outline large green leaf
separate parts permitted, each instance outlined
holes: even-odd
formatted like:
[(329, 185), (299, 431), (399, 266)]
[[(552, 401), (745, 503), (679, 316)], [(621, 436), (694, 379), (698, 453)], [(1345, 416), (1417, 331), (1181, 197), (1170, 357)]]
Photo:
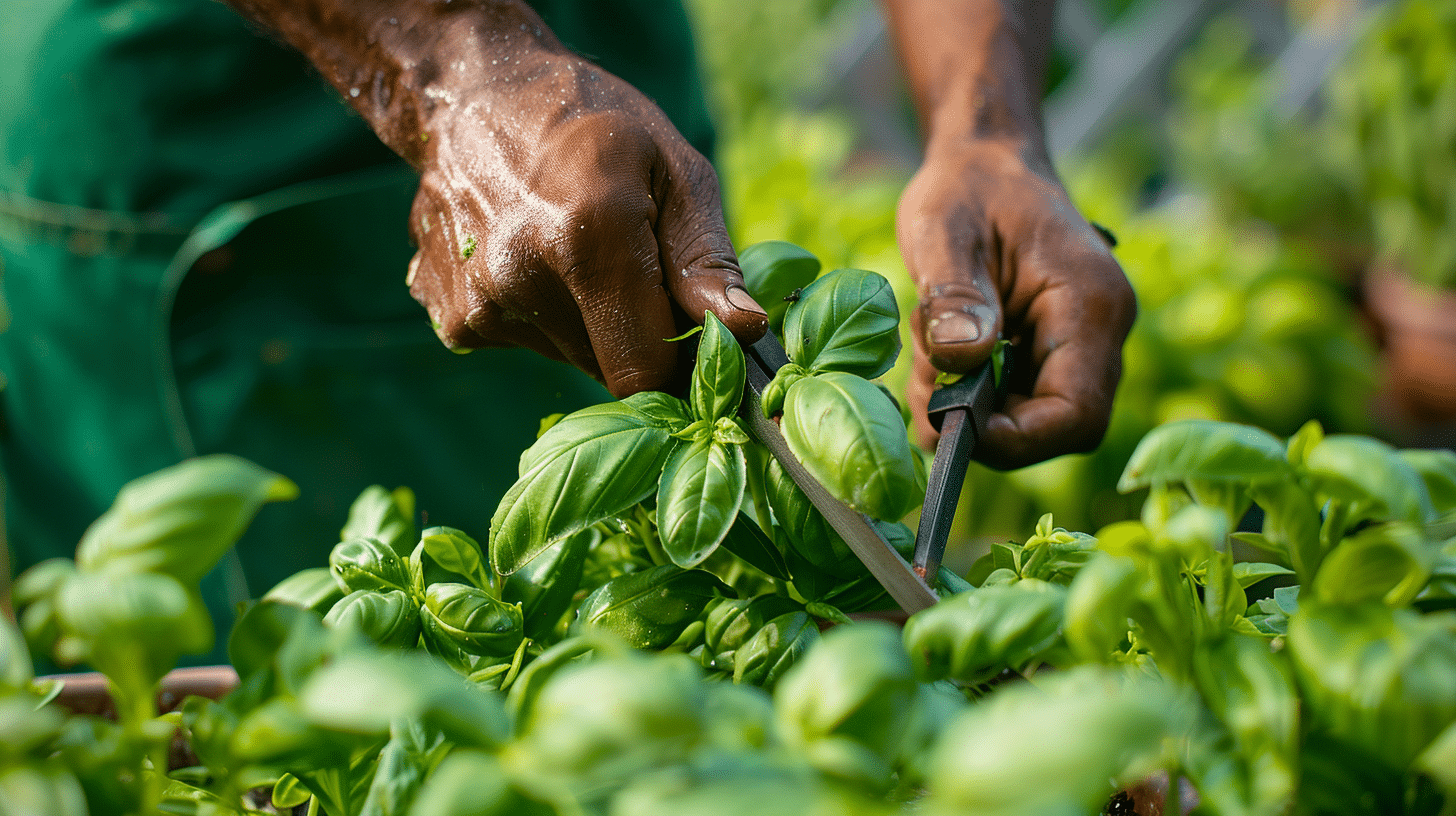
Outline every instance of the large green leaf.
[(690, 388), (689, 402), (694, 418), (712, 420), (735, 415), (741, 402), (746, 373), (744, 355), (737, 341), (724, 325), (710, 311), (704, 314), (703, 332), (700, 337)]
[(415, 510), (415, 496), (410, 488), (402, 486), (390, 492), (377, 484), (364, 489), (351, 505), (346, 523), (340, 534), (340, 540), (359, 538), (374, 538), (384, 543), (401, 556), (407, 556), (416, 543), (414, 518)]
[(1399, 457), (1417, 471), (1423, 480), (1437, 516), (1445, 516), (1456, 512), (1456, 452), (1448, 450), (1406, 449), (1398, 451)]
[(702, 735), (706, 684), (701, 681), (701, 669), (686, 655), (645, 656), (631, 652), (565, 664), (549, 676), (518, 723), (519, 737), (505, 756), (508, 766), (530, 778), (548, 781), (554, 790), (565, 788), (578, 795), (600, 794), (648, 770), (678, 763), (691, 756)]
[[(540, 554), (555, 541), (602, 520), (618, 514), (650, 495), (656, 487), (663, 465), (680, 440), (673, 439), (668, 427), (633, 409), (594, 413), (591, 422), (574, 422), (575, 413), (554, 426), (523, 455), (522, 462), (532, 464), (504, 496), (491, 521), (490, 557), (492, 565), (499, 574), (510, 574)], [(539, 445), (546, 452), (533, 456)]]
[(333, 576), (332, 570), (328, 567), (315, 567), (302, 570), (280, 581), (263, 596), (263, 600), (284, 604), (324, 613), (345, 594)]
[(425, 586), (441, 581), (468, 583), (486, 591), (492, 591), (493, 586), (480, 545), (469, 535), (450, 527), (431, 527), (422, 533), (420, 541), (410, 556), (410, 573), (417, 593), (423, 592)]
[(1420, 530), (1407, 524), (1392, 522), (1367, 527), (1343, 539), (1322, 562), (1311, 587), (1321, 601), (1338, 604), (1356, 604), (1371, 600), (1381, 601), (1391, 606), (1405, 606), (1425, 587), (1436, 553), (1428, 549)]
[(342, 541), (332, 549), (329, 558), (330, 569), (340, 586), (350, 592), (364, 589), (409, 591), (411, 582), (408, 567), (404, 561), (392, 548), (376, 539), (366, 539)]
[(331, 729), (361, 734), (386, 734), (394, 722), (417, 720), (441, 729), (447, 737), (461, 745), (495, 749), (507, 740), (511, 727), (501, 697), (476, 687), (433, 657), (419, 652), (350, 652), (339, 656), (313, 673), (298, 694), (299, 713), (310, 723)]
[(1018, 670), (1059, 644), (1067, 591), (1058, 585), (1030, 579), (1008, 585), (986, 587), (957, 595), (911, 617), (903, 628), (904, 643), (918, 674), (927, 681), (949, 678), (968, 683), (984, 682), (1009, 668)]
[(62, 585), (56, 600), (56, 608), (66, 639), (82, 648), (79, 656), (107, 675), (113, 683), (132, 694), (147, 690), (173, 667), (179, 655), (202, 653), (213, 647), (213, 625), (199, 596), (170, 575), (146, 572), (122, 573), (79, 573)]
[(1373, 438), (1344, 434), (1327, 436), (1307, 454), (1306, 467), (1309, 480), (1320, 498), (1352, 503), (1376, 520), (1402, 520), (1419, 526), (1433, 519), (1435, 512), (1422, 475), (1391, 446)]
[(695, 567), (715, 551), (736, 520), (746, 490), (746, 464), (741, 446), (724, 444), (709, 438), (678, 447), (663, 467), (657, 501), (658, 532), (664, 549), (675, 564), (686, 569)]
[(732, 652), (733, 679), (735, 683), (746, 683), (772, 690), (787, 670), (821, 638), (815, 620), (803, 610), (787, 611), (768, 620)]
[(558, 457), (564, 452), (596, 439), (644, 427), (663, 429), (673, 432), (680, 430), (693, 420), (685, 402), (672, 396), (655, 392), (642, 392), (623, 400), (590, 406), (562, 417), (521, 454), (518, 472), (521, 478), (544, 462)]
[(733, 596), (733, 591), (712, 574), (702, 570), (684, 570), (673, 565), (664, 565), (636, 573), (630, 573), (607, 582), (590, 594), (579, 606), (578, 625), (604, 629), (622, 638), (634, 647), (642, 649), (659, 649), (671, 643), (698, 617), (709, 601), (718, 596)]
[(76, 563), (83, 571), (154, 572), (171, 575), (187, 585), (198, 583), (240, 536), (264, 503), (295, 499), (298, 488), (286, 478), (232, 455), (219, 454), (192, 459), (132, 481), (123, 486), (112, 506), (87, 529), (76, 551)]
[(426, 646), (432, 651), (447, 657), (455, 655), (457, 651), (470, 655), (501, 657), (512, 655), (524, 636), (522, 611), (519, 606), (498, 600), (479, 588), (463, 584), (439, 583), (427, 588), (420, 616)]
[(766, 496), (776, 522), (789, 547), (816, 569), (838, 577), (856, 577), (862, 574), (863, 566), (853, 552), (788, 474), (777, 459), (772, 459), (766, 470)]
[(8, 619), (0, 618), (0, 693), (28, 688), (34, 677), (34, 673), (29, 653), (21, 633)]
[(796, 291), (812, 283), (820, 271), (821, 265), (818, 259), (806, 250), (786, 241), (765, 241), (750, 245), (739, 253), (739, 262), (747, 289), (766, 310), (771, 328), (777, 332), (781, 332), (785, 314)]
[(502, 590), (502, 601), (521, 605), (525, 635), (535, 640), (541, 640), (551, 636), (581, 585), (585, 562), (591, 550), (601, 539), (601, 532), (595, 528), (588, 528), (553, 544), (539, 556), (507, 578)]
[(889, 370), (899, 353), (900, 345), (898, 305), (889, 282), (879, 274), (862, 270), (840, 269), (827, 274), (803, 289), (798, 301), (790, 306), (784, 322), (784, 346), (792, 361), (812, 371), (841, 371), (869, 378), (877, 377)]
[(1185, 420), (1163, 424), (1147, 434), (1133, 452), (1118, 484), (1119, 491), (1129, 492), (1156, 484), (1180, 484), (1195, 480), (1252, 483), (1287, 478), (1290, 474), (1283, 443), (1267, 432), (1254, 427), (1206, 420)]
[(1095, 813), (1109, 800), (1119, 786), (1141, 778), (1163, 765), (1165, 746), (1179, 744), (1194, 711), (1181, 699), (1175, 689), (1153, 677), (1098, 667), (1080, 667), (996, 692), (985, 702), (965, 708), (947, 727), (935, 751), (928, 784), (945, 813), (1044, 814)]
[(1085, 662), (1112, 662), (1114, 653), (1122, 651), (1122, 643), (1128, 639), (1130, 627), (1129, 614), (1137, 595), (1137, 589), (1144, 579), (1131, 558), (1101, 554), (1090, 559), (1070, 583), (1065, 601), (1064, 638), (1075, 656)]
[[(782, 677), (774, 691), (777, 720), (788, 745), (804, 751), (809, 762), (832, 775), (861, 777), (854, 780), (877, 788), (888, 781), (888, 773), (906, 751), (908, 730), (913, 718), (909, 714), (918, 692), (916, 678), (897, 631), (885, 623), (866, 623), (834, 628)], [(859, 756), (845, 763), (846, 754)]]
[(397, 590), (379, 592), (371, 590), (359, 590), (349, 594), (332, 607), (324, 619), (325, 624), (335, 628), (349, 628), (381, 646), (388, 648), (411, 648), (418, 644), (420, 633), (420, 608), (407, 593)]
[(769, 576), (782, 581), (789, 581), (792, 577), (787, 566), (783, 552), (778, 547), (750, 517), (740, 510), (739, 514), (721, 543), (722, 548)]
[(1286, 647), (1292, 659), (1309, 723), (1361, 755), (1397, 771), (1404, 771), (1422, 750), (1456, 718), (1456, 629), (1446, 615), (1423, 616), (1409, 609), (1391, 609), (1374, 601), (1358, 605), (1336, 605), (1311, 602), (1301, 596), (1299, 608), (1290, 619)]
[(889, 398), (873, 384), (851, 373), (828, 372), (801, 379), (789, 388), (780, 427), (792, 453), (831, 494), (860, 512), (881, 520), (898, 521), (916, 507), (923, 498), (923, 486), (917, 478), (913, 453), (902, 418)]

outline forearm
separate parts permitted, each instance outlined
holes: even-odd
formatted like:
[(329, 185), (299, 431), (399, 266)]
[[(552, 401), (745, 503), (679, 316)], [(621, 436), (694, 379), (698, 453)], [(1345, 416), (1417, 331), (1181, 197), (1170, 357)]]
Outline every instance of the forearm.
[(1055, 4), (1054, 0), (882, 0), (928, 143), (965, 140), (1008, 139), (1026, 141), (1040, 149), (1043, 141), (1040, 108)]
[(508, 86), (541, 72), (541, 58), (568, 53), (532, 9), (519, 0), (366, 0), (224, 0), (242, 14), (270, 30), (304, 54), (393, 150), (418, 167), (423, 158), (431, 117), (457, 103), (452, 88), (479, 87), (491, 74), (501, 79), (502, 93), (510, 93)]

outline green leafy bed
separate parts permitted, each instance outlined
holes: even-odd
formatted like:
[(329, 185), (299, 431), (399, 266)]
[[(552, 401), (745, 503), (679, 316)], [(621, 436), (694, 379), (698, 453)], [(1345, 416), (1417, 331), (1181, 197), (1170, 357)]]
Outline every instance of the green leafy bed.
[[(158, 717), (153, 692), (180, 654), (208, 649), (213, 634), (197, 583), (266, 502), (293, 497), (288, 480), (231, 456), (197, 458), (128, 485), (70, 559), (37, 565), (15, 584), (22, 631), (0, 625), (0, 813), (243, 813), (251, 790), (271, 789), (272, 805), (329, 814), (684, 813), (1096, 813), (1118, 789), (1160, 771), (1189, 783), (1204, 813), (1456, 813), (1456, 455), (1397, 450), (1364, 436), (1326, 435), (1312, 422), (1286, 441), (1248, 426), (1198, 420), (1167, 423), (1145, 436), (1123, 472), (1121, 489), (1150, 491), (1141, 516), (1089, 535), (1056, 528), (1048, 516), (1024, 542), (998, 544), (964, 577), (941, 571), (942, 602), (897, 627), (848, 615), (891, 606), (881, 589), (740, 423), (745, 361), (729, 335), (711, 316), (697, 339), (697, 367), (687, 399), (651, 393), (558, 418), (520, 458), (520, 479), (496, 509), (487, 546), (447, 526), (417, 530), (412, 492), (371, 487), (354, 504), (328, 565), (293, 575), (244, 610), (227, 643), (241, 686), (220, 701), (194, 698)], [(898, 352), (897, 314), (887, 284), (875, 274), (845, 269), (824, 275), (795, 248), (773, 244), (744, 254), (758, 295), (777, 286), (790, 296), (776, 312), (791, 361), (764, 393), (797, 456), (839, 497), (872, 516), (901, 548), (924, 476), (893, 400), (874, 382)], [(107, 674), (118, 717), (67, 716), (48, 700), (56, 685), (34, 679), (25, 643), (63, 662), (84, 661)], [(180, 730), (201, 764), (166, 772), (168, 742)]]

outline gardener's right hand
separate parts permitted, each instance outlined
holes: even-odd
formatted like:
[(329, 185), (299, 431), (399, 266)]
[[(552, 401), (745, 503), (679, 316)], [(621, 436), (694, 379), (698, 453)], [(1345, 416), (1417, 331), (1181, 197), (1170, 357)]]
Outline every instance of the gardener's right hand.
[(682, 138), (659, 108), (634, 88), (565, 49), (525, 3), (513, 0), (455, 4), (409, 0), (234, 0), (303, 49), (390, 145), (422, 172), (409, 229), (419, 248), (408, 274), (411, 293), (426, 307), (442, 341), (453, 349), (521, 345), (572, 364), (600, 380), (617, 396), (670, 386), (679, 366), (679, 345), (667, 341), (714, 312), (740, 339), (755, 340), (767, 329), (764, 312), (747, 293), (723, 221), (717, 180), (711, 165)]

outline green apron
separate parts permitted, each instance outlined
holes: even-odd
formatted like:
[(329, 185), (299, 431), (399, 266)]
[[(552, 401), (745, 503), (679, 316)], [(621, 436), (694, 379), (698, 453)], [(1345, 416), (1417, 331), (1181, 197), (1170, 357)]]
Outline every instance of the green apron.
[[(483, 350), (462, 358), (442, 348), (402, 282), (409, 255), (407, 215), (417, 180), (294, 54), (252, 33), (229, 9), (211, 0), (13, 0), (0, 57), (0, 269), (11, 325), (0, 337), (0, 452), (7, 484), (5, 518), (12, 574), (48, 557), (70, 554), (83, 531), (128, 480), (197, 454), (226, 451), (249, 458), (298, 482), (298, 501), (266, 508), (236, 549), (204, 582), (205, 597), (224, 633), (234, 605), (299, 569), (324, 564), (353, 497), (368, 484), (411, 485), (426, 523), (448, 523), (484, 538), (496, 501), (514, 479), (517, 456), (534, 438), (540, 417), (602, 400), (606, 392), (579, 372), (520, 350)], [(685, 16), (677, 3), (660, 0), (542, 0), (534, 4), (564, 41), (657, 99), (685, 135), (706, 152), (712, 138)], [(198, 662), (221, 660), (221, 647)]]

